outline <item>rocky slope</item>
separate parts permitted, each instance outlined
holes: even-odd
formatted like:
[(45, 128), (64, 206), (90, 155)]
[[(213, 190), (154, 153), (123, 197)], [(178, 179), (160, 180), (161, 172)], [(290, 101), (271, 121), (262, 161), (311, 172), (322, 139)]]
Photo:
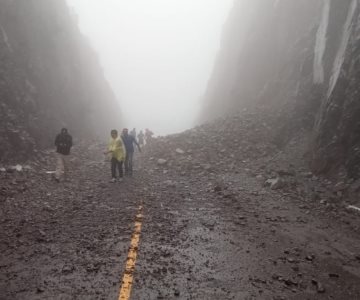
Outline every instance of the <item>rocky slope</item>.
[(0, 161), (18, 160), (27, 158), (29, 154), (39, 149), (52, 146), (54, 135), (65, 125), (75, 137), (88, 138), (101, 134), (121, 121), (121, 114), (114, 95), (105, 79), (97, 56), (77, 27), (76, 17), (68, 8), (64, 0), (1, 0), (0, 5)]
[(357, 86), (356, 83), (359, 76), (358, 58), (360, 53), (359, 45), (359, 26), (360, 6), (358, 0), (337, 1), (333, 0), (317, 1), (274, 1), (260, 0), (254, 1), (240, 0), (236, 2), (224, 29), (222, 45), (216, 64), (205, 95), (203, 112), (200, 118), (203, 121), (233, 113), (244, 107), (250, 107), (258, 105), (265, 105), (278, 112), (284, 125), (278, 131), (276, 142), (283, 146), (299, 131), (306, 129), (312, 138), (309, 148), (309, 156), (313, 170), (317, 172), (336, 173), (343, 167), (348, 176), (355, 178), (360, 177), (359, 168), (359, 124), (360, 116)]

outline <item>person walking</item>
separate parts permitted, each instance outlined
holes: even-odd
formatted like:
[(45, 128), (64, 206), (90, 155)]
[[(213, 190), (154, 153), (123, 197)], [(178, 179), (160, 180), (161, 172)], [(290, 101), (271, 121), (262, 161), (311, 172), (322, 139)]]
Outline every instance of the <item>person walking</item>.
[(147, 128), (145, 130), (145, 136), (146, 144), (150, 144), (152, 140), (153, 132)]
[(60, 134), (57, 135), (55, 141), (57, 159), (55, 175), (55, 180), (59, 183), (61, 179), (65, 179), (67, 175), (69, 161), (68, 163), (71, 148), (73, 145), (72, 141), (72, 137), (68, 132), (67, 128), (62, 128)]
[(125, 164), (125, 175), (132, 176), (133, 170), (133, 160), (134, 148), (134, 144), (136, 144), (138, 148), (139, 152), (141, 152), (141, 149), (139, 145), (134, 136), (130, 135), (127, 128), (124, 128), (122, 134), (122, 139), (125, 146), (126, 151)]
[(137, 136), (136, 129), (137, 128), (133, 128), (131, 132), (130, 131), (130, 135), (131, 135), (136, 139)]
[(144, 134), (142, 130), (141, 130), (137, 137), (138, 138), (138, 142), (140, 146), (144, 146)]
[(107, 154), (111, 154), (111, 174), (112, 178), (110, 182), (114, 183), (115, 181), (116, 183), (116, 169), (118, 169), (119, 175), (119, 182), (121, 182), (123, 177), (123, 164), (126, 154), (126, 150), (123, 143), (122, 139), (118, 137), (118, 131), (114, 129), (112, 130), (111, 131), (111, 136), (108, 147), (108, 150), (103, 153)]

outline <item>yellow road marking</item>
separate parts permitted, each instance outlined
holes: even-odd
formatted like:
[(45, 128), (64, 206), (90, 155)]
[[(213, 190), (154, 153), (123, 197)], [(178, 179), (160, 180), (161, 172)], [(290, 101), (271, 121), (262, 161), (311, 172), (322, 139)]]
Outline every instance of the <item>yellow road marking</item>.
[(131, 242), (127, 258), (125, 270), (122, 280), (122, 282), (118, 300), (129, 300), (133, 283), (133, 275), (135, 268), (137, 254), (140, 237), (142, 222), (142, 206), (140, 206), (138, 213), (136, 216), (134, 231), (131, 240)]

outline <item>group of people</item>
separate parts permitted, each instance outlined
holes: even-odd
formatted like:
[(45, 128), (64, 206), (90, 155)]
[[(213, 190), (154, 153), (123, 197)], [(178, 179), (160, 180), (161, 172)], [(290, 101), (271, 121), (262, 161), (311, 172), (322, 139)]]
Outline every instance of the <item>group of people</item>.
[(136, 130), (134, 127), (133, 129), (130, 133), (133, 137), (137, 138), (138, 142), (140, 146), (144, 146), (146, 142), (146, 144), (152, 143), (151, 142), (153, 136), (153, 132), (147, 128), (145, 129), (145, 133), (141, 130), (139, 134), (137, 136), (136, 131)]
[[(146, 129), (144, 134), (142, 130), (137, 136), (135, 127), (129, 134), (128, 128), (124, 128), (120, 137), (116, 129), (111, 130), (111, 136), (107, 150), (103, 153), (110, 156), (111, 168), (111, 182), (122, 181), (123, 175), (124, 177), (123, 166), (124, 166), (126, 176), (132, 176), (133, 172), (133, 158), (135, 149), (134, 145), (136, 145), (140, 153), (141, 152), (141, 147), (151, 142), (154, 133), (147, 129)], [(60, 133), (56, 137), (55, 142), (57, 157), (57, 164), (55, 174), (55, 180), (59, 182), (61, 178), (66, 177), (66, 170), (67, 162), (73, 142), (72, 141), (72, 137), (66, 128), (62, 128)], [(117, 172), (119, 176), (117, 180)]]
[(127, 128), (123, 129), (121, 137), (120, 138), (116, 129), (111, 130), (111, 138), (107, 149), (104, 154), (111, 154), (111, 175), (112, 177), (111, 182), (115, 182), (117, 177), (116, 174), (118, 169), (119, 177), (118, 181), (122, 181), (123, 175), (123, 163), (125, 168), (125, 175), (132, 176), (133, 170), (133, 155), (135, 150), (134, 145), (135, 144), (141, 153), (141, 148), (134, 135), (129, 133)]

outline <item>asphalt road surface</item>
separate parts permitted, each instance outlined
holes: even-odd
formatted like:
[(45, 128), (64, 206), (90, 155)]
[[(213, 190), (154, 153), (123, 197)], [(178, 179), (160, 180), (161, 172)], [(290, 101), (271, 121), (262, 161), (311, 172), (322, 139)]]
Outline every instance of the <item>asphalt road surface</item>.
[[(75, 149), (72, 159), (69, 181), (56, 184), (46, 172), (54, 161), (50, 159), (30, 172), (1, 174), (2, 185), (7, 184), (1, 195), (0, 270), (0, 299), (125, 299), (337, 299), (341, 300), (360, 299), (360, 236), (356, 226), (360, 217), (350, 212), (343, 212), (340, 218), (332, 218), (330, 214), (324, 214), (292, 196), (265, 188), (248, 172), (240, 170), (235, 174), (219, 173), (203, 176), (170, 173), (160, 167), (150, 167), (146, 154), (136, 157), (136, 170), (132, 178), (127, 177), (123, 182), (109, 183), (109, 163), (104, 161), (100, 147), (91, 147), (84, 151)], [(124, 287), (124, 279), (127, 286), (120, 298), (120, 289)]]

